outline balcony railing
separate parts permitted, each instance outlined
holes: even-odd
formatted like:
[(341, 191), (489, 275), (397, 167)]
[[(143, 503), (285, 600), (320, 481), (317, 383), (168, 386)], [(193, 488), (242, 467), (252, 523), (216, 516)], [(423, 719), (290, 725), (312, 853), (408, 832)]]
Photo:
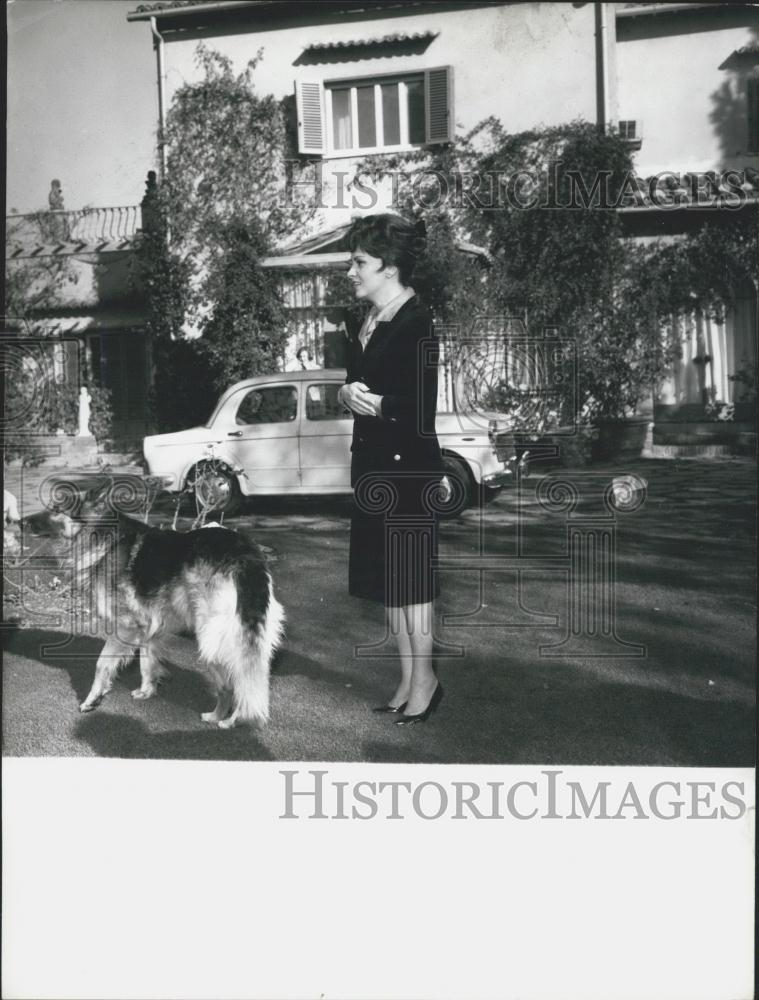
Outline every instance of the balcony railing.
[(8, 257), (12, 259), (48, 256), (63, 256), (81, 252), (111, 252), (129, 248), (142, 225), (140, 205), (98, 208), (88, 208), (72, 211), (50, 211), (8, 216), (6, 220), (6, 236), (8, 247)]

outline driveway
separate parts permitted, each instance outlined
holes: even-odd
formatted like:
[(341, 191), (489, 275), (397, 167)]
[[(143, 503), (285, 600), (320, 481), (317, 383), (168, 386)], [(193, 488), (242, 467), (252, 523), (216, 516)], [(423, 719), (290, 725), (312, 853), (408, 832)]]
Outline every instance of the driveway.
[[(514, 763), (518, 764), (751, 766), (754, 756), (755, 609), (754, 564), (755, 465), (748, 460), (638, 461), (623, 468), (649, 482), (644, 503), (628, 513), (609, 511), (602, 491), (619, 469), (592, 467), (589, 471), (536, 473), (525, 485), (523, 497), (507, 491), (483, 511), (471, 510), (441, 528), (442, 589), (436, 633), (437, 668), (446, 693), (438, 712), (424, 725), (401, 728), (369, 711), (393, 691), (397, 664), (385, 633), (382, 609), (345, 593), (350, 511), (346, 500), (259, 500), (228, 524), (251, 535), (269, 551), (276, 590), (288, 614), (287, 638), (273, 665), (271, 724), (222, 732), (198, 720), (213, 703), (199, 675), (179, 665), (156, 699), (137, 703), (129, 694), (139, 684), (136, 664), (125, 669), (102, 707), (84, 716), (76, 708), (89, 688), (101, 642), (86, 635), (67, 635), (65, 618), (53, 624), (40, 613), (19, 613), (26, 627), (6, 627), (3, 725), (5, 755), (254, 760)], [(165, 521), (170, 514), (158, 510), (152, 519)]]

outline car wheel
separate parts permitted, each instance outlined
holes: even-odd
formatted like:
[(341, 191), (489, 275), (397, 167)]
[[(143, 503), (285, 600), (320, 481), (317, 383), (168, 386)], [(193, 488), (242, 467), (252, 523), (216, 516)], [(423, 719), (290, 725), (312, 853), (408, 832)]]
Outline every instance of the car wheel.
[(484, 506), (492, 502), (501, 494), (503, 487), (500, 486), (496, 487), (481, 486), (481, 491), (482, 505)]
[(196, 499), (201, 508), (206, 507), (209, 513), (232, 514), (239, 508), (241, 501), (241, 495), (237, 478), (229, 468), (217, 464), (205, 463), (196, 467), (192, 476), (192, 483)]
[(467, 465), (463, 460), (449, 455), (443, 455), (443, 463), (445, 474), (448, 478), (451, 485), (451, 494), (447, 501), (438, 507), (440, 516), (446, 518), (454, 517), (463, 512), (470, 503), (472, 498), (473, 488), (472, 478)]

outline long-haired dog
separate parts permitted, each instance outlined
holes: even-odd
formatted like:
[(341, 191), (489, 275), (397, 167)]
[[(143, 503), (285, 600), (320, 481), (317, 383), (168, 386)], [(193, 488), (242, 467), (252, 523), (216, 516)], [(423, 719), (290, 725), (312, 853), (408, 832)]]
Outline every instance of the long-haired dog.
[(269, 714), (269, 679), (271, 659), (282, 638), (284, 612), (273, 593), (272, 582), (263, 553), (257, 545), (236, 532), (217, 526), (188, 531), (154, 529), (118, 511), (113, 501), (114, 490), (105, 487), (63, 503), (49, 503), (50, 511), (31, 530), (70, 540), (74, 577), (89, 593), (105, 643), (99, 657), (91, 690), (80, 706), (82, 713), (95, 709), (111, 689), (117, 670), (139, 652), (141, 686), (131, 694), (140, 700), (152, 697), (166, 672), (162, 660), (174, 636), (193, 636), (197, 645), (195, 667), (206, 676), (217, 698), (215, 708), (200, 717), (225, 729), (240, 721), (267, 721)]

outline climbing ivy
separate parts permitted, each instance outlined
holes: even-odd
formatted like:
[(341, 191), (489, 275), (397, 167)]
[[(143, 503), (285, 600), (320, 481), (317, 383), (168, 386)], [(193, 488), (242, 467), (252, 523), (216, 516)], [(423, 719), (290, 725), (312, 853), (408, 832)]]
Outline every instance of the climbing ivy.
[[(496, 118), (488, 118), (447, 147), (366, 159), (356, 167), (356, 180), (367, 184), (392, 175), (397, 208), (412, 218), (426, 218), (429, 231), (446, 234), (430, 254), (433, 302), (444, 319), (465, 319), (459, 326), (464, 334), (477, 316), (522, 317), (532, 336), (552, 327), (575, 349), (565, 355), (578, 377), (566, 368), (553, 372), (561, 392), (568, 390), (558, 405), (562, 421), (579, 418), (586, 423), (629, 415), (671, 367), (680, 349), (672, 333), (671, 316), (698, 308), (718, 317), (734, 302), (738, 288), (759, 279), (759, 234), (756, 217), (738, 223), (732, 213), (674, 241), (654, 241), (646, 245), (625, 237), (617, 207), (636, 186), (629, 150), (619, 136), (584, 122), (509, 134)], [(453, 247), (456, 239), (470, 240), (488, 251), (491, 266), (476, 280), (462, 268)], [(493, 398), (494, 405), (511, 403), (514, 389), (504, 384), (503, 396)]]
[[(573, 350), (565, 352), (578, 377), (557, 369), (557, 385), (577, 387), (577, 396), (559, 401), (560, 418), (590, 422), (629, 415), (672, 365), (680, 349), (667, 322), (673, 314), (700, 308), (718, 317), (734, 300), (738, 287), (759, 277), (759, 238), (755, 220), (737, 223), (732, 216), (674, 241), (644, 244), (625, 238), (617, 206), (636, 188), (630, 153), (622, 138), (583, 121), (511, 134), (492, 116), (451, 144), (366, 159), (357, 164), (353, 183), (369, 183), (392, 176), (396, 210), (413, 220), (426, 220), (428, 250), (413, 280), (442, 322), (463, 337), (478, 318), (514, 316), (525, 320), (531, 335), (553, 327)], [(141, 242), (139, 272), (147, 292), (155, 347), (158, 423), (179, 426), (205, 419), (216, 394), (237, 378), (277, 368), (288, 332), (277, 286), (260, 262), (283, 240), (304, 232), (317, 209), (297, 183), (298, 166), (289, 103), (255, 92), (254, 77), (260, 53), (237, 75), (227, 58), (200, 45), (196, 54), (203, 78), (176, 91), (167, 119), (167, 176), (158, 196), (164, 224)], [(327, 302), (346, 301), (345, 288), (338, 277), (329, 280)], [(489, 261), (459, 252), (462, 241), (482, 247)], [(285, 193), (302, 190), (302, 201)]]
[(261, 263), (281, 240), (301, 230), (315, 210), (306, 200), (286, 196), (287, 182), (292, 179), (292, 137), (287, 104), (256, 92), (253, 77), (260, 53), (237, 75), (229, 59), (201, 44), (195, 56), (203, 77), (198, 82), (185, 84), (175, 93), (167, 115), (166, 132), (167, 168), (164, 182), (152, 193), (151, 229), (145, 233), (138, 249), (135, 277), (144, 289), (149, 313), (148, 327), (154, 344), (155, 380), (153, 407), (157, 425), (162, 431), (206, 420), (217, 394), (241, 378), (277, 369), (289, 331), (276, 283)]

